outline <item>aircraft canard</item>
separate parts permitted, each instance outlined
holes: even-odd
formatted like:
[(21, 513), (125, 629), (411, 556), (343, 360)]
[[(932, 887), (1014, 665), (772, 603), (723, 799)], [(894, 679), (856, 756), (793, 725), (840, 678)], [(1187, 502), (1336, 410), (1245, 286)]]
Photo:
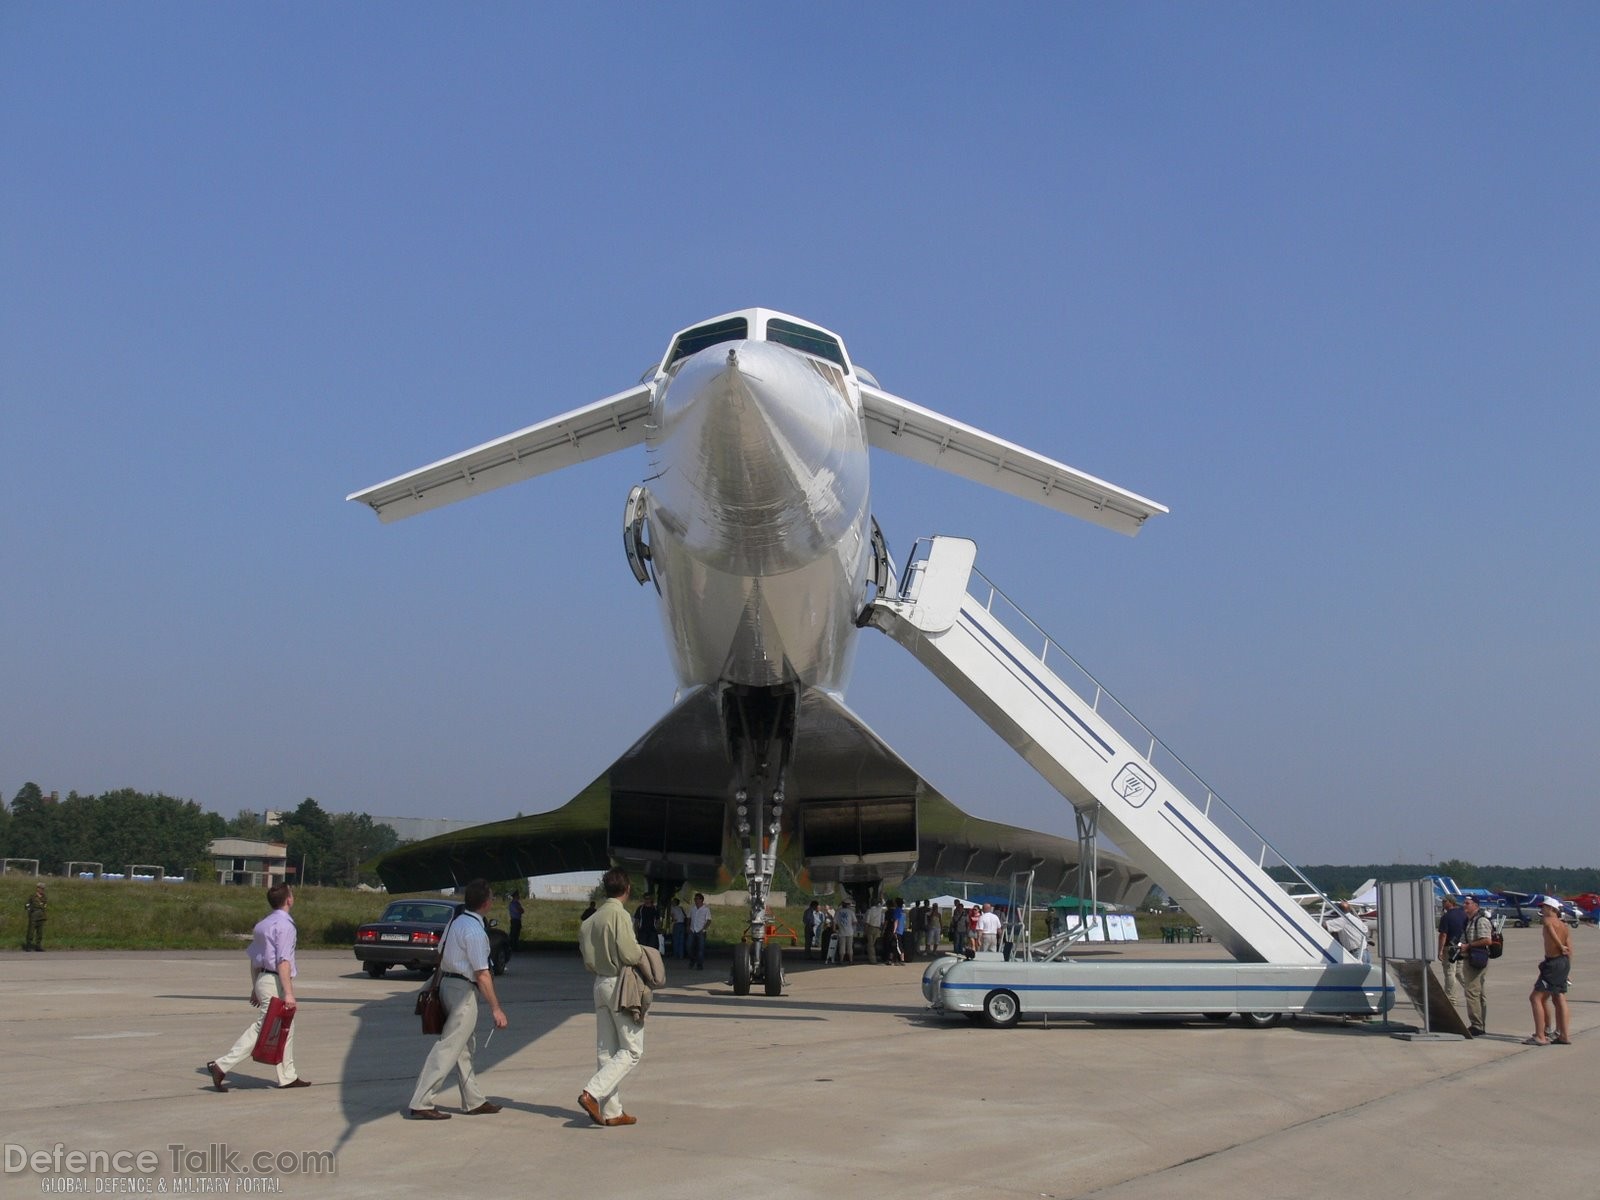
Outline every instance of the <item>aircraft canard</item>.
[[(726, 799), (734, 780), (712, 692), (702, 689), (685, 698), (577, 796), (557, 810), (452, 832), (392, 850), (373, 865), (392, 892), (457, 885), (474, 878), (507, 879), (620, 865), (663, 882), (737, 877), (742, 850)], [(920, 777), (845, 706), (815, 691), (802, 703), (792, 779), (777, 841), (791, 877), (818, 885), (877, 886), (922, 873), (977, 884), (1004, 884), (1012, 871), (1034, 870), (1039, 887), (1057, 891), (1078, 885), (1077, 842), (972, 817)], [(1119, 903), (1140, 900), (1149, 887), (1148, 877), (1121, 857), (1102, 851), (1097, 857), (1100, 897)]]

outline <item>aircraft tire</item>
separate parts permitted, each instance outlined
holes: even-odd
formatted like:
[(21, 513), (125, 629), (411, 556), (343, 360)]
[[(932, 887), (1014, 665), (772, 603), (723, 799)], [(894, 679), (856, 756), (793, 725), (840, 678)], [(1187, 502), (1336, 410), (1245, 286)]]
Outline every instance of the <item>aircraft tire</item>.
[(1008, 1028), (1017, 1024), (1021, 1014), (1020, 1003), (1015, 993), (1002, 989), (998, 989), (986, 995), (983, 1004), (983, 1017), (992, 1028)]
[(732, 983), (734, 994), (738, 996), (745, 996), (750, 993), (752, 974), (750, 947), (743, 943), (734, 948), (732, 972)]
[(766, 944), (763, 949), (762, 954), (764, 989), (767, 997), (782, 995), (784, 982), (783, 965), (783, 947), (774, 941)]
[(1261, 1029), (1271, 1027), (1280, 1021), (1282, 1014), (1274, 1012), (1240, 1012), (1240, 1018), (1246, 1027)]

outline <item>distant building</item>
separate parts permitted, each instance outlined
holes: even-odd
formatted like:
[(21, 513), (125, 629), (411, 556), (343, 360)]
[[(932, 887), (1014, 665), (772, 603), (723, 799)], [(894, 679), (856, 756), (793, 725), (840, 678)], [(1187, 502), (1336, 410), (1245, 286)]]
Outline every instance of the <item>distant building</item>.
[(238, 838), (220, 838), (209, 842), (207, 850), (219, 883), (266, 887), (285, 881), (287, 873), (287, 845), (280, 842), (269, 842)]

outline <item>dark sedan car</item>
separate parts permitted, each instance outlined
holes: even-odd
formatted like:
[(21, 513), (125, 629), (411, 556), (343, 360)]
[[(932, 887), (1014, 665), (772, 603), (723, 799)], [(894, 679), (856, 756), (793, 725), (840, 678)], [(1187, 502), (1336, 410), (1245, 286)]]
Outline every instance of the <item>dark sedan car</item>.
[[(402, 899), (391, 902), (377, 921), (359, 926), (353, 952), (370, 977), (382, 977), (390, 966), (400, 966), (424, 973), (433, 971), (438, 962), (441, 940), (447, 924), (465, 908), (461, 902), (442, 899)], [(497, 976), (503, 973), (510, 956), (509, 936), (490, 919), (488, 931), (491, 971)]]

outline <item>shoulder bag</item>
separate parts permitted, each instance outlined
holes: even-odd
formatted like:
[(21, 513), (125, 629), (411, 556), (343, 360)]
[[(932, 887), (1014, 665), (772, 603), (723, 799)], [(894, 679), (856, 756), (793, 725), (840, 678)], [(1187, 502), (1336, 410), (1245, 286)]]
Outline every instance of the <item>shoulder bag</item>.
[[(1490, 947), (1468, 945), (1466, 952), (1466, 963), (1477, 971), (1487, 967), (1491, 956)], [(1489, 937), (1493, 937), (1493, 926), (1481, 913), (1469, 926), (1467, 937), (1468, 942), (1479, 940), (1479, 922), (1489, 923)]]
[(439, 1036), (442, 1032), (448, 1015), (440, 989), (445, 943), (455, 919), (452, 919), (440, 941), (440, 955), (438, 964), (429, 981), (417, 995), (414, 1010), (421, 1022), (421, 1031), (426, 1036)]

